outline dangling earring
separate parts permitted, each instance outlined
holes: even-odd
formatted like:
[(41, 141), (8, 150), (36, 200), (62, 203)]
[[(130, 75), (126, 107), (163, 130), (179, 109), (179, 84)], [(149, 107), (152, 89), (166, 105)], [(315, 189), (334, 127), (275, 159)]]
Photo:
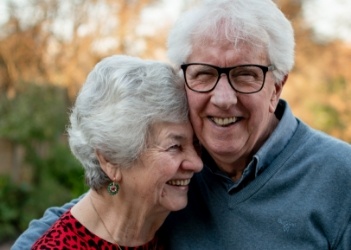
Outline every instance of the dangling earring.
[(119, 189), (119, 185), (113, 180), (113, 182), (112, 182), (108, 185), (107, 190), (110, 195), (116, 195), (118, 193)]

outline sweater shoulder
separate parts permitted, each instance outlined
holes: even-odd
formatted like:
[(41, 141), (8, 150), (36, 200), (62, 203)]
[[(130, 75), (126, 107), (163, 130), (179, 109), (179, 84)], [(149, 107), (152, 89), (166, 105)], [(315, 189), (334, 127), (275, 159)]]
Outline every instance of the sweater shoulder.
[(297, 129), (290, 141), (287, 147), (283, 150), (284, 152), (282, 157), (284, 162), (290, 166), (295, 164), (295, 167), (302, 166), (337, 177), (342, 179), (347, 178), (351, 178), (351, 144), (331, 136), (323, 132), (314, 129), (301, 122), (299, 122)]
[(332, 155), (337, 154), (337, 155), (344, 154), (347, 159), (351, 159), (351, 144), (329, 135), (321, 131), (312, 128), (300, 121), (299, 122), (296, 132), (292, 138), (292, 142), (298, 143), (300, 148), (309, 153), (314, 154), (320, 155), (322, 157), (325, 153), (328, 157), (328, 155)]

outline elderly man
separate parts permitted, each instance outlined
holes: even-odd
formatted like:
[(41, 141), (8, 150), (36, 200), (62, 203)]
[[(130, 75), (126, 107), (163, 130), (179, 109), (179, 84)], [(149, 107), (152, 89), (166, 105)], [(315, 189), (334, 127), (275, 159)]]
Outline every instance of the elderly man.
[[(289, 21), (271, 0), (212, 0), (192, 9), (180, 17), (169, 36), (169, 58), (184, 75), (192, 125), (200, 144), (204, 170), (191, 182), (188, 207), (178, 212), (172, 213), (160, 230), (170, 249), (351, 249), (351, 145), (312, 129), (294, 116), (288, 104), (280, 96), (294, 62), (294, 43), (293, 30)], [(37, 237), (64, 211), (73, 204), (69, 204), (59, 209), (49, 209), (41, 220), (34, 221), (16, 244), (29, 244), (33, 238)]]

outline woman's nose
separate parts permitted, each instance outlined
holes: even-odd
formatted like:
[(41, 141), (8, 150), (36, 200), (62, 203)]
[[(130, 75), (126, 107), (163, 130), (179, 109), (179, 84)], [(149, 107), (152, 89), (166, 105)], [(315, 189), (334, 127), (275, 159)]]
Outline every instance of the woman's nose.
[(195, 172), (197, 172), (201, 171), (203, 167), (203, 163), (201, 159), (197, 153), (195, 149), (193, 149), (188, 155), (186, 160), (184, 161), (183, 162), (183, 169), (188, 170)]

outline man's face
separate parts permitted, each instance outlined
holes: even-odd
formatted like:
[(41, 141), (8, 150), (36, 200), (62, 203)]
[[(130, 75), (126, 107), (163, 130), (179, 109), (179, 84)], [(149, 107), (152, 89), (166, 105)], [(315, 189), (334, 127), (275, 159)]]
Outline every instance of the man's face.
[[(190, 118), (195, 132), (200, 142), (208, 151), (222, 170), (229, 174), (239, 168), (244, 168), (253, 155), (262, 145), (274, 128), (276, 123), (274, 116), (274, 112), (280, 96), (282, 84), (275, 85), (274, 78), (272, 72), (267, 72), (264, 87), (260, 92), (249, 94), (238, 93), (229, 86), (227, 77), (223, 74), (220, 79), (215, 89), (208, 93), (198, 93), (186, 88), (190, 110)], [(235, 47), (230, 42), (214, 42), (204, 45), (201, 43), (196, 43), (186, 63), (204, 63), (222, 67), (228, 67), (246, 64), (257, 64), (267, 66), (270, 64), (264, 47), (258, 49), (254, 49), (248, 44), (243, 43), (239, 44)]]

